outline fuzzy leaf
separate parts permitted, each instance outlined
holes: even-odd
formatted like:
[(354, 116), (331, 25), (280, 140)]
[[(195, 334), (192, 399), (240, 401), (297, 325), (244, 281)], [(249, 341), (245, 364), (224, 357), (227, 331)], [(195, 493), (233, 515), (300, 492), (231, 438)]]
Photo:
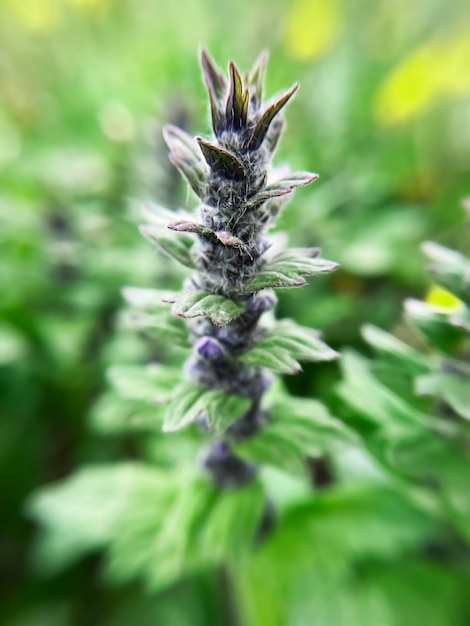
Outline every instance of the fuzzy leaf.
[(274, 181), (250, 198), (244, 205), (244, 209), (252, 211), (260, 207), (265, 202), (270, 199), (284, 196), (289, 194), (297, 187), (304, 186), (318, 179), (319, 175), (315, 173), (305, 172), (298, 172)]
[(272, 402), (269, 407), (270, 419), (260, 432), (254, 437), (236, 445), (235, 448), (238, 454), (253, 463), (270, 465), (294, 474), (302, 474), (306, 471), (304, 463), (307, 456), (314, 457), (326, 452), (332, 452), (338, 444), (356, 442), (356, 435), (337, 419), (332, 417), (322, 403), (309, 399), (290, 397), (286, 397)]
[(230, 87), (226, 105), (226, 120), (228, 125), (232, 126), (236, 129), (241, 129), (246, 123), (249, 98), (249, 93), (243, 89), (243, 85), (241, 77), (236, 67), (232, 61), (229, 65), (230, 81)]
[(269, 54), (266, 49), (261, 51), (261, 52), (254, 64), (247, 81), (252, 88), (253, 100), (256, 106), (260, 105), (262, 101), (263, 95), (264, 76)]
[(224, 95), (226, 87), (226, 82), (224, 76), (215, 63), (205, 48), (202, 48), (201, 53), (201, 62), (204, 80), (208, 88), (214, 93), (217, 98), (220, 98)]
[(182, 220), (167, 224), (167, 228), (174, 231), (183, 232), (195, 233), (206, 237), (211, 239), (215, 239), (215, 234), (213, 230), (207, 227), (202, 224), (187, 220)]
[(192, 238), (163, 236), (162, 237), (160, 229), (150, 225), (142, 225), (140, 228), (140, 232), (154, 245), (162, 251), (175, 259), (188, 268), (194, 269), (194, 263), (191, 256), (191, 248), (193, 244)]
[(299, 249), (284, 250), (264, 265), (262, 269), (246, 287), (246, 292), (252, 292), (267, 288), (284, 288), (300, 286), (307, 284), (303, 276), (307, 276), (329, 272), (337, 268), (339, 264), (320, 258), (315, 258), (319, 251), (317, 248), (307, 249)]
[(426, 242), (422, 247), (425, 254), (432, 262), (430, 270), (433, 275), (440, 284), (468, 304), (470, 304), (470, 261), (458, 252), (432, 242)]
[(274, 118), (281, 110), (293, 95), (298, 88), (298, 84), (294, 84), (289, 90), (280, 96), (271, 104), (266, 108), (257, 124), (247, 145), (247, 149), (251, 151), (258, 149), (263, 141), (268, 131), (270, 124)]
[(245, 180), (246, 174), (243, 166), (236, 156), (221, 147), (206, 141), (201, 137), (196, 137), (203, 155), (208, 164), (213, 171), (221, 176), (230, 180), (241, 181)]
[(271, 186), (263, 189), (248, 199), (243, 206), (244, 210), (253, 211), (258, 208), (267, 201), (276, 198), (280, 197), (285, 196), (291, 193), (292, 189), (291, 187), (279, 187)]
[(289, 320), (282, 320), (264, 334), (258, 343), (241, 357), (241, 361), (254, 365), (265, 366), (279, 373), (297, 373), (301, 368), (298, 362), (302, 360), (315, 361), (331, 360), (337, 358), (339, 354), (318, 338), (318, 333), (310, 329), (302, 327)]
[(250, 399), (228, 394), (219, 390), (208, 390), (203, 387), (188, 383), (176, 388), (175, 398), (169, 405), (166, 411), (163, 428), (164, 432), (174, 432), (200, 420), (204, 422), (211, 432), (218, 434), (224, 431), (229, 425), (242, 416), (249, 409)]
[(212, 126), (217, 137), (222, 129), (223, 116), (220, 106), (220, 101), (225, 93), (226, 85), (225, 79), (223, 75), (217, 67), (205, 49), (201, 50), (201, 64), (203, 72), (203, 76), (207, 87), (210, 102)]
[(231, 300), (219, 295), (213, 295), (201, 290), (185, 292), (171, 296), (167, 295), (165, 301), (173, 303), (172, 312), (181, 317), (190, 318), (203, 316), (209, 318), (215, 326), (224, 326), (237, 317), (243, 312), (244, 307)]
[(157, 341), (170, 341), (182, 347), (190, 347), (187, 330), (184, 322), (180, 319), (171, 315), (165, 303), (162, 299), (170, 294), (167, 292), (146, 288), (125, 287), (122, 290), (123, 297), (134, 308), (124, 313), (122, 319), (124, 327), (130, 327), (145, 331)]
[(204, 190), (207, 171), (199, 151), (197, 142), (189, 135), (182, 130), (172, 125), (166, 125), (163, 131), (164, 138), (170, 150), (169, 157), (172, 163), (176, 166), (198, 196), (201, 196)]

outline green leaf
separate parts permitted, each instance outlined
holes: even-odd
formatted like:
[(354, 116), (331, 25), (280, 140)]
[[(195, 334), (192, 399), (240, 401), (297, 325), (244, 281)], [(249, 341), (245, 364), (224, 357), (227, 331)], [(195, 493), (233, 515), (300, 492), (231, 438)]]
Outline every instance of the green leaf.
[(432, 242), (427, 242), (422, 245), (423, 251), (432, 262), (430, 271), (439, 283), (470, 306), (470, 261), (458, 252)]
[(111, 466), (94, 466), (79, 470), (74, 476), (38, 490), (27, 501), (27, 511), (30, 516), (40, 523), (43, 529), (43, 535), (37, 548), (36, 559), (41, 568), (50, 571), (57, 571), (68, 565), (73, 561), (108, 544), (115, 532), (116, 525), (128, 508), (130, 494), (138, 485), (151, 485), (151, 490), (156, 494), (163, 483), (160, 475), (152, 469), (130, 463), (124, 463)]
[(165, 587), (198, 568), (211, 562), (209, 556), (202, 554), (198, 548), (197, 537), (209, 514), (212, 502), (217, 496), (216, 491), (209, 481), (194, 471), (184, 471), (177, 474), (167, 474), (165, 484), (155, 483), (153, 490), (151, 484), (136, 485), (130, 495), (125, 512), (117, 519), (116, 531), (112, 537), (108, 562), (108, 574), (113, 582), (124, 583), (138, 578), (144, 580), (148, 589), (155, 591)]
[(375, 379), (370, 370), (370, 363), (364, 358), (353, 352), (347, 352), (342, 355), (341, 362), (344, 378), (338, 388), (339, 394), (344, 401), (356, 410), (361, 419), (368, 420), (386, 433), (390, 438), (412, 434), (423, 428), (432, 424), (445, 430), (445, 425), (411, 406), (401, 398)]
[(280, 373), (295, 373), (301, 369), (298, 361), (304, 360), (313, 361), (333, 360), (340, 355), (319, 339), (317, 331), (300, 326), (290, 320), (282, 320), (266, 332), (253, 348), (242, 355), (239, 359), (248, 364), (264, 366)]
[(299, 286), (303, 286), (306, 282), (303, 276), (309, 276), (319, 274), (327, 273), (337, 268), (339, 264), (320, 258), (315, 258), (318, 253), (318, 249), (292, 249), (281, 252), (265, 264), (262, 269), (246, 287), (246, 292), (252, 292), (267, 288), (285, 288)]
[(107, 375), (109, 381), (112, 387), (121, 398), (133, 400), (143, 400), (156, 403), (166, 403), (175, 393), (175, 387), (181, 380), (181, 370), (160, 364), (150, 364), (152, 365), (140, 366), (135, 365), (115, 366), (108, 370)]
[(140, 232), (154, 245), (169, 256), (175, 259), (188, 268), (194, 269), (195, 265), (191, 256), (191, 250), (193, 243), (192, 239), (184, 236), (177, 237), (173, 237), (162, 235), (160, 229), (150, 225), (142, 225), (140, 228)]
[(243, 311), (244, 307), (231, 300), (219, 295), (213, 295), (201, 290), (186, 291), (181, 294), (167, 295), (165, 301), (173, 304), (172, 310), (174, 314), (184, 318), (205, 317), (209, 318), (214, 325), (219, 327), (224, 326), (240, 315)]
[(425, 376), (419, 377), (416, 381), (416, 393), (420, 395), (427, 395), (436, 396), (442, 399), (451, 406), (454, 411), (464, 418), (470, 420), (470, 374), (465, 377), (444, 373), (435, 373)]
[(407, 299), (404, 304), (405, 308), (405, 315), (415, 327), (419, 330), (435, 349), (448, 353), (453, 353), (460, 342), (465, 339), (466, 335), (465, 328), (453, 323), (452, 316), (437, 312), (424, 302), (413, 299)]
[(188, 382), (175, 389), (174, 400), (167, 406), (163, 427), (164, 432), (174, 432), (200, 420), (204, 421), (210, 431), (217, 434), (225, 431), (231, 423), (243, 416), (250, 406), (249, 398), (233, 395), (221, 390), (209, 390), (203, 387)]
[(356, 442), (356, 435), (341, 422), (331, 416), (323, 404), (314, 400), (290, 397), (276, 399), (270, 403), (269, 410), (270, 418), (266, 425), (253, 437), (235, 445), (235, 450), (243, 457), (259, 465), (270, 465), (294, 474), (305, 474), (305, 458), (311, 456), (315, 457), (325, 452), (333, 452), (339, 444)]
[(173, 344), (183, 347), (190, 347), (187, 329), (183, 321), (170, 313), (166, 304), (162, 299), (172, 295), (171, 293), (154, 289), (130, 287), (124, 287), (121, 294), (134, 309), (123, 314), (122, 319), (123, 326), (143, 330), (157, 341), (168, 342), (169, 338)]
[(201, 531), (200, 542), (201, 550), (210, 555), (217, 561), (231, 560), (235, 564), (239, 562), (240, 558), (251, 551), (254, 537), (261, 519), (265, 505), (265, 495), (261, 484), (256, 480), (243, 487), (225, 491), (215, 500), (209, 516)]
[(364, 338), (380, 355), (393, 361), (397, 366), (406, 367), (407, 371), (410, 375), (426, 373), (430, 371), (431, 364), (428, 357), (422, 354), (409, 346), (392, 335), (379, 328), (372, 325), (365, 325), (362, 329), (362, 334)]
[(113, 392), (107, 392), (100, 397), (93, 405), (89, 418), (91, 426), (98, 433), (104, 435), (114, 435), (131, 431), (161, 432), (165, 408), (162, 404), (152, 404), (148, 402), (125, 399)]

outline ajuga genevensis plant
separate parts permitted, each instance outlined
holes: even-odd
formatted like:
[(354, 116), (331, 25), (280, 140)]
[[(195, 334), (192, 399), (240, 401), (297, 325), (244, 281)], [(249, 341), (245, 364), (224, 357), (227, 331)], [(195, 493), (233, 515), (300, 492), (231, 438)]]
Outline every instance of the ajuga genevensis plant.
[[(319, 339), (317, 332), (288, 321), (262, 321), (277, 302), (272, 288), (298, 287), (305, 284), (305, 276), (329, 272), (336, 267), (335, 263), (320, 258), (318, 248), (284, 248), (282, 238), (266, 234), (285, 201), (295, 188), (313, 182), (319, 175), (307, 172), (292, 174), (272, 168), (270, 162), (283, 128), (282, 110), (297, 90), (297, 84), (268, 103), (263, 103), (263, 80), (267, 54), (262, 53), (249, 74), (243, 77), (233, 62), (229, 64), (228, 78), (221, 72), (204, 49), (201, 54), (202, 72), (209, 96), (213, 138), (192, 137), (177, 127), (167, 126), (163, 132), (172, 160), (200, 200), (195, 217), (180, 211), (179, 215), (152, 204), (146, 208), (147, 223), (141, 230), (152, 242), (193, 271), (180, 293), (163, 293), (149, 290), (125, 289), (126, 298), (138, 309), (159, 306), (162, 300), (172, 304), (172, 314), (186, 319), (192, 351), (185, 368), (186, 381), (165, 410), (164, 431), (177, 430), (193, 422), (213, 436), (212, 444), (202, 461), (218, 486), (238, 486), (250, 480), (256, 468), (234, 454), (230, 444), (252, 436), (271, 418), (262, 406), (263, 395), (273, 381), (271, 372), (292, 373), (299, 369), (298, 359), (322, 360), (335, 358), (336, 353)], [(178, 234), (169, 238), (168, 230)]]

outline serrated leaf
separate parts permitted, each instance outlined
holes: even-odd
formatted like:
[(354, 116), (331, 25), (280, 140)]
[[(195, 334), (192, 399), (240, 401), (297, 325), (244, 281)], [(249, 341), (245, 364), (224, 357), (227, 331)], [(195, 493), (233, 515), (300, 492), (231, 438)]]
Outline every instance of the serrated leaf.
[(172, 310), (174, 314), (184, 318), (203, 317), (208, 317), (215, 326), (224, 326), (237, 317), (243, 312), (244, 307), (231, 300), (219, 295), (213, 295), (201, 290), (185, 292), (171, 296), (167, 296), (166, 301), (174, 304)]
[(252, 546), (256, 531), (261, 519), (265, 505), (265, 494), (261, 485), (257, 480), (252, 482), (240, 488), (227, 490), (215, 502), (200, 535), (201, 550), (210, 554), (218, 561), (227, 560), (237, 563), (242, 554), (252, 550)]
[(264, 334), (254, 347), (241, 356), (240, 360), (248, 364), (267, 367), (278, 373), (297, 373), (301, 368), (298, 361), (304, 360), (315, 361), (331, 360), (337, 358), (339, 354), (318, 338), (318, 333), (310, 329), (300, 326), (289, 320), (282, 320)]
[(208, 565), (210, 561), (207, 555), (201, 555), (197, 546), (197, 535), (209, 512), (212, 501), (216, 496), (214, 487), (200, 475), (193, 472), (192, 476), (185, 471), (178, 474), (166, 474), (166, 484), (162, 485), (156, 482), (152, 493), (151, 485), (137, 485), (128, 498), (126, 511), (117, 522), (117, 527), (111, 541), (107, 572), (112, 581), (121, 583), (137, 579), (143, 580), (149, 590), (156, 591), (165, 587), (201, 565)]
[(296, 475), (305, 473), (305, 459), (310, 456), (314, 457), (326, 452), (330, 453), (334, 451), (338, 445), (346, 443), (350, 444), (356, 442), (356, 435), (341, 422), (331, 416), (323, 404), (315, 400), (291, 397), (272, 401), (269, 406), (270, 419), (260, 432), (253, 437), (235, 445), (236, 452), (244, 458), (257, 464), (268, 465), (279, 468)]
[(220, 390), (209, 390), (204, 387), (189, 383), (179, 386), (175, 392), (175, 398), (169, 405), (166, 411), (163, 427), (164, 432), (172, 432), (186, 427), (191, 424), (202, 420), (211, 432), (217, 434), (224, 432), (229, 425), (241, 417), (248, 409), (250, 405), (250, 400), (244, 397), (232, 395)]
[(274, 118), (282, 109), (297, 90), (298, 88), (298, 84), (294, 84), (289, 90), (280, 96), (266, 108), (257, 124), (249, 141), (247, 144), (247, 149), (251, 151), (258, 149), (263, 141)]
[(191, 239), (183, 236), (177, 237), (166, 237), (162, 234), (160, 229), (150, 225), (142, 225), (140, 228), (141, 233), (153, 244), (162, 251), (178, 261), (186, 267), (194, 269), (194, 263), (191, 254), (191, 250), (193, 243)]
[(265, 264), (262, 269), (246, 287), (247, 293), (252, 292), (267, 288), (283, 288), (301, 286), (307, 283), (303, 277), (318, 274), (327, 273), (337, 268), (339, 264), (320, 258), (315, 258), (318, 253), (318, 249), (293, 249), (284, 251)]
[(159, 474), (152, 469), (132, 463), (123, 463), (110, 466), (93, 466), (79, 470), (74, 476), (38, 490), (27, 501), (27, 513), (42, 525), (43, 535), (35, 556), (42, 569), (56, 572), (82, 556), (105, 546), (110, 542), (116, 531), (116, 526), (127, 509), (130, 496), (137, 484), (144, 485), (150, 483), (154, 494), (158, 493), (158, 487), (164, 485)]
[(392, 438), (412, 435), (426, 427), (432, 426), (439, 432), (445, 433), (450, 426), (444, 422), (422, 412), (416, 409), (377, 380), (370, 371), (370, 364), (366, 359), (351, 351), (342, 355), (341, 361), (344, 377), (338, 388), (339, 394), (351, 407), (357, 411), (361, 419), (368, 420), (374, 424), (392, 440)]

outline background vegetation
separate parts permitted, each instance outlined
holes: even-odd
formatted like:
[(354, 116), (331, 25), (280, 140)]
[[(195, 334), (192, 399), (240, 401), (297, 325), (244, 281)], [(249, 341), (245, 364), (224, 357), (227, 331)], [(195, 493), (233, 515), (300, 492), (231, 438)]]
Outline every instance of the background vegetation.
[[(469, 613), (464, 591), (469, 575), (468, 457), (458, 456), (437, 438), (419, 449), (420, 429), (397, 428), (397, 401), (383, 400), (375, 381), (410, 405), (401, 408), (407, 416), (435, 411), (432, 403), (415, 397), (411, 383), (444, 349), (438, 341), (434, 352), (401, 316), (403, 299), (413, 297), (442, 305), (444, 296), (432, 286), (419, 245), (428, 238), (469, 254), (469, 235), (460, 201), (470, 193), (470, 17), (465, 0), (369, 2), (365, 0), (201, 1), (173, 3), (156, 0), (3, 0), (0, 5), (0, 245), (0, 407), (2, 418), (0, 464), (3, 511), (0, 547), (4, 601), (0, 621), (9, 626), (232, 624), (241, 612), (251, 625), (414, 625), (420, 620), (435, 626), (466, 625)], [(306, 365), (300, 376), (284, 381), (293, 394), (319, 399), (359, 435), (366, 451), (327, 449), (329, 462), (312, 469), (314, 498), (302, 499), (295, 479), (273, 475), (286, 511), (276, 537), (240, 568), (236, 592), (230, 591), (227, 571), (211, 565), (211, 558), (170, 584), (150, 580), (151, 594), (126, 574), (113, 586), (103, 572), (99, 532), (116, 513), (100, 507), (102, 495), (116, 488), (104, 475), (93, 477), (96, 491), (81, 509), (73, 493), (57, 514), (51, 507), (36, 511), (56, 533), (41, 541), (26, 504), (36, 488), (68, 476), (82, 465), (108, 467), (116, 460), (144, 459), (156, 467), (170, 469), (187, 456), (192, 441), (118, 430), (114, 413), (105, 411), (108, 366), (165, 359), (166, 345), (142, 340), (122, 322), (122, 285), (177, 287), (181, 278), (167, 259), (157, 256), (137, 231), (140, 201), (151, 199), (172, 208), (191, 205), (187, 190), (167, 160), (159, 127), (170, 121), (202, 135), (210, 130), (196, 50), (204, 42), (222, 66), (231, 58), (248, 69), (262, 47), (269, 47), (268, 96), (298, 80), (302, 88), (288, 110), (288, 128), (275, 161), (322, 174), (318, 184), (298, 191), (278, 223), (296, 246), (321, 245), (325, 257), (340, 262), (341, 271), (280, 294), (279, 315), (322, 330), (328, 343), (346, 354), (342, 373), (339, 364)], [(360, 330), (370, 323), (394, 333), (424, 355), (406, 367), (389, 346), (371, 366), (369, 343), (382, 345), (374, 334), (367, 344)], [(61, 533), (60, 521), (74, 515), (99, 536), (84, 547)], [(449, 495), (445, 516), (431, 491), (419, 489), (436, 479)], [(392, 464), (380, 443), (407, 443)], [(468, 432), (457, 430), (452, 437), (468, 443)], [(164, 498), (158, 514), (166, 515)]]

